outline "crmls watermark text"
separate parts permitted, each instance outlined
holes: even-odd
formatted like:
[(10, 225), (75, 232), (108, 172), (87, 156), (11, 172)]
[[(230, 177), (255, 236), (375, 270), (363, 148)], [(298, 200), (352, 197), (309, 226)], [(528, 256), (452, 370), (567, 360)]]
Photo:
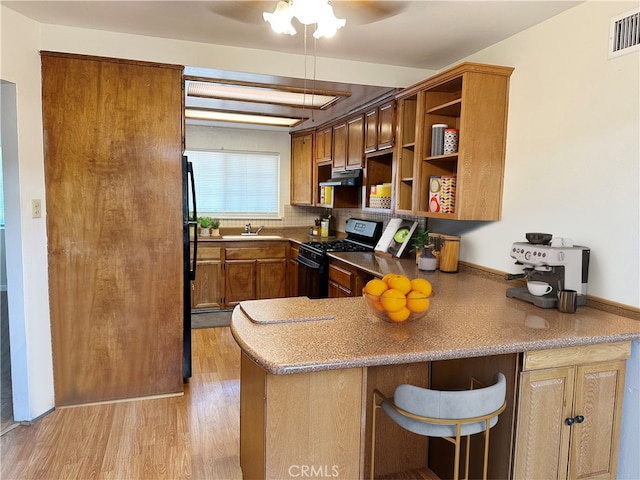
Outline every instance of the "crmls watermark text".
[(330, 466), (328, 465), (292, 465), (288, 467), (288, 472), (291, 477), (300, 478), (335, 478), (339, 477), (339, 469), (337, 465)]

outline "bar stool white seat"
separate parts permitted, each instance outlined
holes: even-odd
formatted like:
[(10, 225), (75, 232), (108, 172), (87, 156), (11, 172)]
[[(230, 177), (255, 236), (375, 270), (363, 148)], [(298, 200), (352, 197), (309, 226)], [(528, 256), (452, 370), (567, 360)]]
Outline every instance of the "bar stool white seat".
[(387, 398), (378, 390), (373, 391), (373, 402), (371, 454), (371, 479), (374, 479), (376, 412), (381, 409), (396, 423), (407, 430), (423, 436), (444, 438), (455, 445), (454, 480), (459, 479), (460, 444), (461, 437), (466, 437), (465, 479), (468, 479), (470, 436), (484, 431), (484, 453), (483, 480), (487, 478), (489, 435), (490, 429), (498, 423), (498, 416), (506, 407), (506, 377), (501, 373), (496, 373), (493, 385), (480, 388), (473, 388), (478, 382), (472, 378), (471, 389), (460, 391), (444, 391), (428, 389), (406, 384), (398, 385), (392, 398)]

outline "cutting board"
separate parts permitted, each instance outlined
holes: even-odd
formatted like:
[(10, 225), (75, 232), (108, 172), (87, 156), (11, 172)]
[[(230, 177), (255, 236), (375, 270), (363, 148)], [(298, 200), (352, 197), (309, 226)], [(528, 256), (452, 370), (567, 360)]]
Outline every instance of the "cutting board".
[(290, 298), (242, 301), (239, 306), (252, 322), (259, 324), (290, 323), (297, 322), (327, 320), (335, 319), (335, 316), (331, 314), (319, 314), (318, 304), (307, 297)]

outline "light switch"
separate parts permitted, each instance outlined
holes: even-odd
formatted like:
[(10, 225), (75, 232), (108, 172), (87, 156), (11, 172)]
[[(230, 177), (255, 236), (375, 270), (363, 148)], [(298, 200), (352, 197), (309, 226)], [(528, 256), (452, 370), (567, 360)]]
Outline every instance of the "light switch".
[(41, 218), (42, 214), (41, 207), (41, 200), (39, 199), (32, 199), (32, 218)]

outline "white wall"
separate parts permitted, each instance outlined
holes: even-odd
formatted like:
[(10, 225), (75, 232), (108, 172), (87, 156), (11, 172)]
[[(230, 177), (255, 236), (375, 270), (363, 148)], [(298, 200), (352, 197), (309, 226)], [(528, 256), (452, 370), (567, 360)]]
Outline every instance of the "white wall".
[[(589, 285), (589, 294), (635, 307), (640, 307), (639, 239), (640, 186), (638, 89), (640, 68), (637, 53), (607, 61), (609, 17), (630, 9), (633, 3), (588, 2), (468, 58), (475, 61), (515, 66), (511, 88), (502, 222), (434, 222), (431, 229), (463, 232), (461, 259), (501, 270), (517, 271), (507, 253), (512, 241), (523, 240), (526, 231), (544, 231), (573, 238), (576, 243), (589, 246), (592, 251)], [(42, 38), (38, 41), (38, 26), (2, 7), (2, 78), (5, 78), (5, 63), (18, 88), (18, 108), (21, 119), (20, 163), (25, 200), (43, 195), (43, 168), (37, 48), (279, 75), (302, 76), (302, 61), (295, 56), (111, 33), (42, 25)], [(430, 71), (321, 59), (318, 65), (318, 79), (404, 87), (431, 75)], [(31, 221), (25, 213), (22, 223), (37, 235), (22, 244), (36, 258), (24, 264), (26, 276), (40, 287), (29, 300), (35, 302), (27, 319), (36, 318), (48, 328), (46, 289), (46, 239), (40, 223)], [(640, 478), (638, 426), (623, 424), (619, 478)], [(625, 419), (638, 419), (638, 382), (629, 382), (625, 397)], [(50, 362), (42, 358), (38, 375), (49, 388), (51, 372)], [(638, 344), (629, 363), (629, 372), (638, 373)], [(40, 349), (39, 333), (28, 332), (29, 343)], [(5, 46), (9, 38), (13, 47)]]
[[(635, 52), (609, 61), (607, 54), (610, 18), (638, 6), (638, 2), (587, 2), (474, 55), (466, 60), (515, 66), (510, 84), (509, 111), (502, 221), (453, 226), (452, 222), (431, 222), (433, 231), (454, 230), (464, 235), (461, 247), (461, 259), (503, 271), (520, 272), (522, 267), (514, 265), (507, 253), (512, 241), (524, 241), (525, 232), (539, 231), (573, 239), (575, 243), (592, 248), (588, 288), (591, 295), (638, 308), (640, 303), (640, 52)], [(635, 341), (627, 367), (618, 473), (618, 479), (639, 479), (640, 472), (640, 342)]]
[(0, 20), (1, 30), (1, 79), (15, 85), (3, 84), (3, 100), (13, 95), (14, 112), (7, 113), (6, 108), (11, 106), (3, 101), (3, 120), (9, 115), (14, 115), (12, 122), (15, 133), (8, 142), (4, 142), (5, 129), (3, 124), (3, 152), (7, 253), (7, 267), (12, 366), (14, 406), (14, 419), (19, 420), (31, 420), (54, 407), (52, 364), (52, 351), (49, 315), (47, 253), (45, 215), (39, 219), (31, 219), (31, 199), (43, 199), (43, 212), (46, 212), (44, 182), (42, 116), (39, 48), (40, 44), (40, 25), (3, 7)]
[(588, 294), (640, 308), (640, 160), (640, 88), (640, 56), (638, 52), (609, 61), (607, 55), (610, 17), (631, 9), (631, 3), (603, 2), (587, 2), (466, 59), (516, 67), (510, 81), (509, 110), (502, 222), (455, 224), (451, 222), (432, 222), (433, 230), (462, 229), (461, 259), (502, 271), (515, 272), (522, 271), (507, 254), (512, 241), (525, 241), (525, 232), (546, 232), (573, 239), (575, 243), (591, 247)]

